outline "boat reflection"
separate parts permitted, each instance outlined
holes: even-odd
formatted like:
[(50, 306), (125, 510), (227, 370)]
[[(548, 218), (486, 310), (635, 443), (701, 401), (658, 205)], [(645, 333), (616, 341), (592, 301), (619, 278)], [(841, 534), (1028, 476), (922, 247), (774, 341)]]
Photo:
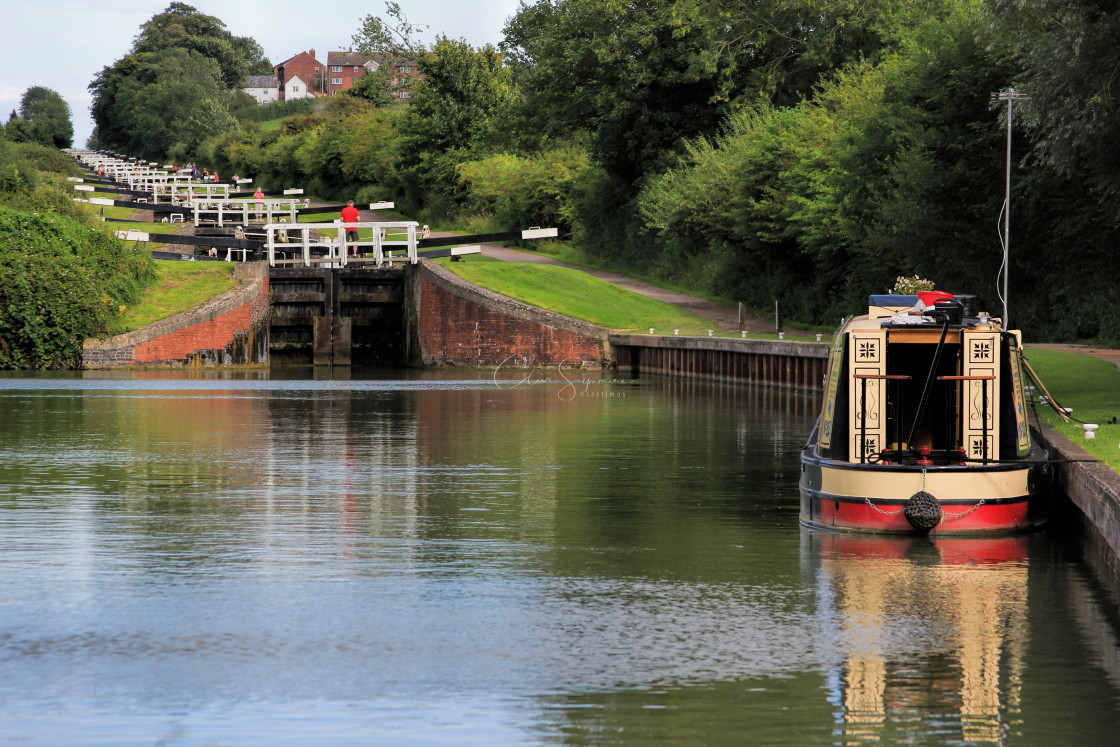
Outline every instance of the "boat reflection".
[(854, 536), (820, 531), (803, 533), (803, 556), (815, 571), (823, 633), (834, 635), (829, 680), (838, 729), (845, 744), (903, 741), (929, 734), (931, 725), (948, 740), (1000, 745), (1013, 722), (1020, 720), (1023, 662), (1028, 640), (1027, 615), (1028, 598), (1027, 537), (980, 538), (909, 538)]

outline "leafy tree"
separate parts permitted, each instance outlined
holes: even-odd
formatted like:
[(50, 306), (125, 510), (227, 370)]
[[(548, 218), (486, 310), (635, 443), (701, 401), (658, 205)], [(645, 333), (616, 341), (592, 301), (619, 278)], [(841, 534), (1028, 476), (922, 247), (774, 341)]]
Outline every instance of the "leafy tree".
[(59, 148), (71, 147), (73, 140), (73, 128), (69, 106), (59, 93), (51, 89), (35, 85), (22, 95), (20, 106), (20, 114), (13, 139), (26, 142), (37, 142), (44, 145)]
[(163, 157), (175, 146), (189, 149), (206, 137), (231, 125), (231, 121), (218, 110), (228, 107), (227, 91), (242, 86), (250, 67), (263, 59), (260, 46), (250, 38), (232, 36), (219, 19), (200, 13), (190, 5), (173, 1), (165, 11), (156, 15), (142, 26), (130, 53), (98, 73), (89, 87), (93, 97), (91, 111), (96, 127), (92, 141), (103, 147), (111, 147), (149, 158)]
[(157, 159), (165, 155), (174, 144), (196, 142), (198, 138), (195, 128), (201, 123), (208, 125), (215, 117), (214, 108), (224, 108), (222, 102), (224, 94), (219, 82), (218, 66), (214, 61), (195, 52), (179, 48), (172, 48), (156, 53), (144, 53), (134, 72), (123, 83), (117, 94), (114, 115), (124, 135), (118, 144), (125, 152), (149, 159)]
[(386, 2), (387, 21), (370, 14), (364, 18), (359, 32), (352, 37), (355, 48), (368, 59), (373, 59), (378, 67), (355, 80), (348, 94), (364, 99), (379, 107), (399, 102), (399, 92), (408, 80), (399, 73), (400, 66), (414, 66), (427, 49), (419, 37), (426, 27), (409, 22), (396, 2)]
[(409, 173), (408, 180), (413, 190), (412, 196), (421, 204), (435, 196), (453, 201), (458, 182), (455, 166), (470, 157), (470, 152), (481, 152), (496, 145), (502, 138), (501, 124), (514, 104), (516, 92), (509, 69), (505, 67), (496, 49), (489, 45), (477, 50), (463, 40), (454, 40), (441, 36), (431, 50), (420, 58), (419, 71), (423, 76), (416, 86), (411, 105), (401, 123), (402, 136), (400, 166)]
[(216, 61), (221, 69), (221, 78), (227, 88), (237, 88), (242, 86), (251, 66), (263, 60), (263, 50), (256, 41), (248, 37), (235, 37), (226, 28), (225, 24), (218, 18), (201, 13), (192, 6), (181, 2), (172, 2), (163, 12), (155, 15), (141, 26), (141, 30), (133, 44), (132, 53), (157, 52), (171, 48), (181, 48), (195, 51)]
[(612, 173), (630, 181), (663, 165), (662, 158), (679, 140), (714, 130), (726, 112), (725, 104), (718, 102), (723, 78), (731, 73), (726, 57), (720, 58), (713, 51), (716, 43), (709, 25), (698, 21), (685, 26), (678, 12), (687, 3), (619, 0), (561, 0), (522, 5), (507, 25), (502, 50), (516, 72), (525, 97), (522, 112), (529, 128), (553, 137), (565, 137), (582, 130), (592, 133), (592, 155)]
[(395, 103), (399, 100), (396, 94), (400, 78), (394, 74), (394, 68), (386, 64), (380, 64), (377, 69), (368, 71), (353, 81), (352, 87), (345, 92), (349, 95), (367, 101), (375, 106), (387, 106)]
[(427, 27), (409, 22), (397, 2), (386, 2), (386, 14), (388, 21), (373, 15), (368, 15), (364, 18), (360, 29), (352, 38), (355, 48), (368, 58), (380, 56), (388, 60), (404, 61), (417, 59), (425, 50), (425, 46), (420, 40), (420, 36)]
[[(1120, 154), (1114, 146), (1120, 136), (1120, 109), (1115, 82), (1116, 71), (1120, 65), (1120, 7), (1112, 0), (1084, 0), (1076, 3), (1065, 0), (998, 0), (992, 4), (999, 29), (1007, 34), (1015, 58), (1021, 67), (1014, 84), (1031, 98), (1017, 108), (1017, 118), (1028, 126), (1037, 141), (1036, 153), (1061, 174), (1090, 180), (1103, 199), (1113, 199), (1120, 191)], [(1112, 209), (1106, 217), (1113, 221), (1120, 219)]]
[(927, 21), (954, 12), (960, 0), (931, 0), (919, 4), (903, 0), (730, 0), (541, 0), (533, 4), (523, 1), (516, 16), (506, 25), (503, 48), (525, 94), (524, 114), (531, 128), (555, 137), (585, 129), (591, 133), (592, 153), (612, 174), (630, 182), (666, 167), (668, 156), (687, 138), (715, 133), (729, 112), (762, 99), (787, 106), (811, 95), (822, 76), (859, 60), (873, 61)]

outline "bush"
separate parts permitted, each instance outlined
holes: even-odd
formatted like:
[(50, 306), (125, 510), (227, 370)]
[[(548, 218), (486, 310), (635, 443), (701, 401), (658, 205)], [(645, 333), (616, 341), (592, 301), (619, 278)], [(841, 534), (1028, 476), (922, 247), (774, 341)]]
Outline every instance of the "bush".
[(102, 231), (83, 225), (79, 219), (65, 216), (36, 214), (0, 205), (0, 368), (72, 368), (80, 365), (83, 340), (104, 331), (108, 322), (137, 300), (144, 288), (155, 279), (150, 256), (127, 246)]
[(493, 214), (503, 228), (513, 230), (535, 226), (559, 227), (564, 233), (571, 233), (574, 210), (572, 199), (575, 180), (588, 165), (588, 156), (584, 150), (572, 147), (529, 156), (499, 154), (458, 165), (459, 182), (463, 190), (463, 207), (466, 211)]

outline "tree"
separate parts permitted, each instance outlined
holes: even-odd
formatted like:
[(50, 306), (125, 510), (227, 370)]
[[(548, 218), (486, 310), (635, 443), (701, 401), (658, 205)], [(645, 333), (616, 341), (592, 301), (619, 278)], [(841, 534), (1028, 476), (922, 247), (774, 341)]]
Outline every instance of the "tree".
[(350, 95), (367, 100), (377, 106), (385, 106), (399, 101), (399, 93), (410, 80), (399, 72), (399, 68), (405, 66), (414, 67), (426, 50), (419, 37), (425, 27), (409, 22), (396, 2), (386, 2), (387, 21), (372, 15), (366, 16), (358, 33), (352, 36), (352, 40), (357, 50), (364, 56), (375, 61), (377, 68), (366, 73), (354, 81), (353, 87), (349, 91)]
[(902, 0), (541, 0), (532, 4), (524, 2), (506, 27), (502, 47), (525, 95), (524, 115), (532, 128), (556, 137), (582, 130), (590, 132), (593, 155), (615, 176), (631, 182), (665, 168), (669, 155), (690, 137), (714, 134), (730, 112), (762, 100), (788, 106), (810, 96), (822, 77), (858, 60), (874, 62), (883, 51), (896, 48), (901, 38), (930, 19), (954, 12), (961, 0), (931, 0), (919, 3)]
[(726, 60), (715, 55), (710, 25), (699, 21), (684, 26), (678, 13), (684, 2), (664, 3), (649, 0), (562, 0), (523, 5), (507, 25), (502, 49), (515, 73), (525, 97), (522, 112), (529, 128), (554, 137), (566, 137), (583, 129), (591, 133), (591, 152), (611, 173), (630, 181), (663, 165), (663, 154), (682, 139), (714, 130), (726, 112), (726, 104), (718, 102), (723, 77), (731, 73)]
[[(410, 172), (417, 190), (414, 195), (420, 204), (439, 193), (445, 198), (451, 198), (458, 182), (455, 166), (458, 161), (467, 159), (469, 151), (484, 152), (503, 137), (503, 128), (498, 124), (504, 121), (516, 98), (510, 70), (504, 66), (496, 49), (491, 44), (477, 50), (463, 40), (454, 40), (440, 36), (433, 48), (419, 59), (419, 71), (423, 76), (416, 85), (411, 105), (402, 122), (401, 167)], [(462, 158), (453, 154), (463, 150)]]
[(387, 59), (400, 61), (417, 59), (426, 49), (419, 39), (420, 35), (427, 27), (409, 22), (397, 2), (386, 2), (386, 15), (391, 20), (385, 21), (376, 16), (368, 15), (363, 19), (360, 30), (352, 38), (355, 48), (368, 58), (381, 56)]
[[(1120, 151), (1114, 146), (1120, 136), (1120, 94), (1116, 89), (1116, 73), (1120, 66), (1120, 8), (1111, 0), (1085, 0), (1073, 3), (1065, 0), (1000, 0), (993, 5), (1000, 30), (1008, 35), (1013, 53), (1022, 70), (1014, 82), (1016, 88), (1031, 97), (1017, 108), (1017, 118), (1028, 127), (1037, 141), (1036, 154), (1064, 176), (1087, 180), (1096, 188), (1102, 201), (1114, 199), (1120, 191)], [(1120, 220), (1114, 209), (1104, 216), (1113, 221)]]
[(69, 106), (58, 92), (48, 88), (37, 86), (28, 89), (21, 98), (19, 117), (14, 112), (8, 123), (8, 138), (17, 142), (33, 142), (56, 148), (71, 147), (73, 139), (73, 130)]
[(132, 52), (136, 54), (147, 52), (158, 52), (165, 49), (178, 47), (196, 51), (216, 61), (221, 69), (221, 77), (227, 88), (237, 88), (242, 87), (251, 67), (263, 59), (263, 50), (257, 42), (249, 37), (234, 37), (226, 28), (225, 24), (218, 18), (201, 13), (192, 6), (181, 2), (173, 2), (161, 13), (157, 14), (141, 26), (141, 31), (134, 41)]
[(250, 67), (264, 59), (260, 46), (249, 37), (233, 37), (219, 19), (199, 13), (191, 6), (174, 1), (165, 11), (156, 15), (142, 26), (130, 53), (99, 73), (88, 88), (93, 95), (91, 110), (96, 127), (92, 141), (102, 147), (116, 148), (148, 158), (164, 157), (174, 145), (187, 146), (230, 126), (226, 91), (243, 86)]
[(121, 133), (114, 145), (131, 154), (150, 159), (162, 158), (176, 143), (193, 143), (199, 140), (197, 131), (200, 121), (212, 122), (216, 119), (214, 107), (225, 108), (218, 64), (194, 51), (172, 48), (160, 52), (142, 54), (133, 72), (122, 81), (115, 98), (112, 113), (114, 123)]

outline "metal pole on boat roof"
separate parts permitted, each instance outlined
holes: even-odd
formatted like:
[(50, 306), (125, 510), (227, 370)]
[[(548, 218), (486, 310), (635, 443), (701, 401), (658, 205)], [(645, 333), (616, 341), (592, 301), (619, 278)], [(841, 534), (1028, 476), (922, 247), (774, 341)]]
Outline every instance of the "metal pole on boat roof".
[(1010, 329), (1008, 314), (1009, 239), (1010, 214), (1011, 147), (1012, 137), (1012, 101), (1028, 98), (1026, 94), (1016, 92), (1012, 86), (1008, 89), (990, 94), (991, 98), (1007, 102), (1006, 134), (1006, 169), (1004, 215), (1003, 254), (1003, 286), (1002, 290), (1003, 312), (1002, 322), (1004, 331)]

